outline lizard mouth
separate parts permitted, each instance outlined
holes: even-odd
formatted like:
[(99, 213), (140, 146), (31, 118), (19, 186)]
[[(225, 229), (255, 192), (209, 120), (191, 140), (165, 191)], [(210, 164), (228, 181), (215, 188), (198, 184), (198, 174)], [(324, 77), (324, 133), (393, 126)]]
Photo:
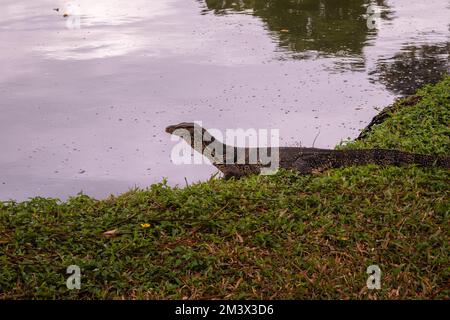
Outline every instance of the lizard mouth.
[(195, 127), (195, 124), (193, 123), (186, 123), (184, 122), (179, 124), (173, 125), (171, 125), (165, 128), (165, 131), (170, 134), (173, 134), (175, 130), (179, 129), (183, 129), (188, 130)]
[(165, 132), (170, 133), (168, 134), (172, 134), (176, 129), (176, 126), (172, 125), (170, 126), (169, 126), (165, 128)]

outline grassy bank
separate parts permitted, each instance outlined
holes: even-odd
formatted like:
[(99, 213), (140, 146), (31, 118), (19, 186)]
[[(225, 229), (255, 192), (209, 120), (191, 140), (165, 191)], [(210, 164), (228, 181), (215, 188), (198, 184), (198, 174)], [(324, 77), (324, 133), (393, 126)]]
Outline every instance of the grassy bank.
[[(284, 171), (269, 177), (255, 176), (235, 181), (213, 180), (181, 189), (168, 187), (165, 183), (153, 185), (147, 190), (134, 190), (120, 196), (100, 201), (81, 195), (64, 202), (52, 199), (37, 198), (22, 203), (6, 202), (0, 205), (0, 298), (61, 298), (80, 299), (103, 298), (132, 299), (136, 298), (157, 299), (161, 298), (290, 299), (330, 298), (335, 299), (358, 298), (445, 298), (449, 296), (449, 171), (436, 168), (363, 166), (334, 170), (310, 176), (302, 176)], [(342, 144), (340, 148), (382, 147), (424, 153), (450, 154), (450, 76), (440, 83), (417, 92), (421, 99), (416, 105), (394, 108), (387, 120), (373, 128), (364, 140)], [(381, 290), (371, 291), (366, 288), (366, 268), (374, 263), (382, 269)], [(66, 267), (73, 264), (81, 266), (81, 290), (67, 290), (66, 285)]]

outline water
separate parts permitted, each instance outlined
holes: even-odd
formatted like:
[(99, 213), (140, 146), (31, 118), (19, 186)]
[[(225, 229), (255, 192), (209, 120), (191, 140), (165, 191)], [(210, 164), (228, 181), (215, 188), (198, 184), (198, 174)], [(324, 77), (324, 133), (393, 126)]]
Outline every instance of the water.
[[(34, 195), (65, 198), (81, 191), (98, 199), (123, 192), (134, 186), (145, 187), (166, 177), (171, 185), (190, 183), (208, 178), (216, 170), (208, 165), (174, 165), (169, 158), (174, 143), (164, 131), (165, 126), (184, 121), (201, 120), (206, 128), (233, 128), (280, 129), (281, 145), (300, 145), (332, 148), (342, 140), (355, 137), (377, 112), (377, 108), (390, 104), (396, 97), (413, 92), (424, 83), (435, 82), (449, 67), (449, 5), (447, 0), (418, 1), (308, 0), (301, 1), (177, 0), (136, 0), (129, 2), (115, 0), (71, 1), (81, 14), (78, 21), (73, 14), (63, 18), (67, 2), (56, 0), (3, 0), (0, 22), (0, 199), (25, 199)], [(381, 9), (381, 20), (375, 29), (368, 29), (366, 12), (369, 2)]]

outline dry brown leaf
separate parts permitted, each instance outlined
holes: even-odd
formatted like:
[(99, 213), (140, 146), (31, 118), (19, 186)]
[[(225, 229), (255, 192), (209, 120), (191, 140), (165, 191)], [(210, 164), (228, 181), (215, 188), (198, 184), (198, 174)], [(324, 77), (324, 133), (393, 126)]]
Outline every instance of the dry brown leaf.
[(116, 236), (118, 234), (118, 230), (116, 229), (112, 229), (114, 230), (110, 230), (103, 233), (103, 235), (109, 237)]
[(243, 280), (243, 278), (241, 277), (234, 286), (234, 290), (235, 290), (239, 287)]

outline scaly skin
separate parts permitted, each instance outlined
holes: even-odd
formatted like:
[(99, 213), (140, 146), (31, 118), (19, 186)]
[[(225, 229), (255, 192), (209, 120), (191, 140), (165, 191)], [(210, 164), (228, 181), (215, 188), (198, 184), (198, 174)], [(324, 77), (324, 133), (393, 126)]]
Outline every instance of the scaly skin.
[[(426, 167), (433, 166), (437, 166), (450, 169), (450, 157), (443, 157), (410, 153), (395, 150), (377, 149), (347, 150), (334, 150), (313, 148), (291, 147), (279, 147), (279, 167), (292, 170), (296, 170), (302, 174), (310, 174), (316, 171), (322, 171), (327, 169), (371, 164), (388, 166), (387, 165), (401, 166), (413, 164)], [(268, 166), (261, 164), (260, 158), (260, 152), (266, 153), (267, 149), (229, 147), (223, 144), (217, 144), (216, 139), (206, 130), (197, 124), (191, 123), (180, 123), (180, 124), (167, 127), (166, 132), (183, 137), (192, 148), (198, 152), (205, 154), (212, 142), (216, 142), (216, 146), (220, 146), (223, 151), (223, 156), (216, 156), (213, 151), (211, 156), (207, 156), (214, 166), (223, 173), (225, 178), (246, 176), (252, 174), (260, 174), (262, 168)], [(233, 151), (234, 158), (226, 162), (226, 150)], [(252, 152), (256, 152), (256, 163), (249, 163), (250, 155)], [(194, 144), (194, 134), (200, 137), (205, 137), (199, 144)], [(239, 164), (236, 155), (242, 152), (244, 160)], [(269, 147), (269, 155), (271, 151)], [(179, 134), (183, 132), (186, 134)]]

